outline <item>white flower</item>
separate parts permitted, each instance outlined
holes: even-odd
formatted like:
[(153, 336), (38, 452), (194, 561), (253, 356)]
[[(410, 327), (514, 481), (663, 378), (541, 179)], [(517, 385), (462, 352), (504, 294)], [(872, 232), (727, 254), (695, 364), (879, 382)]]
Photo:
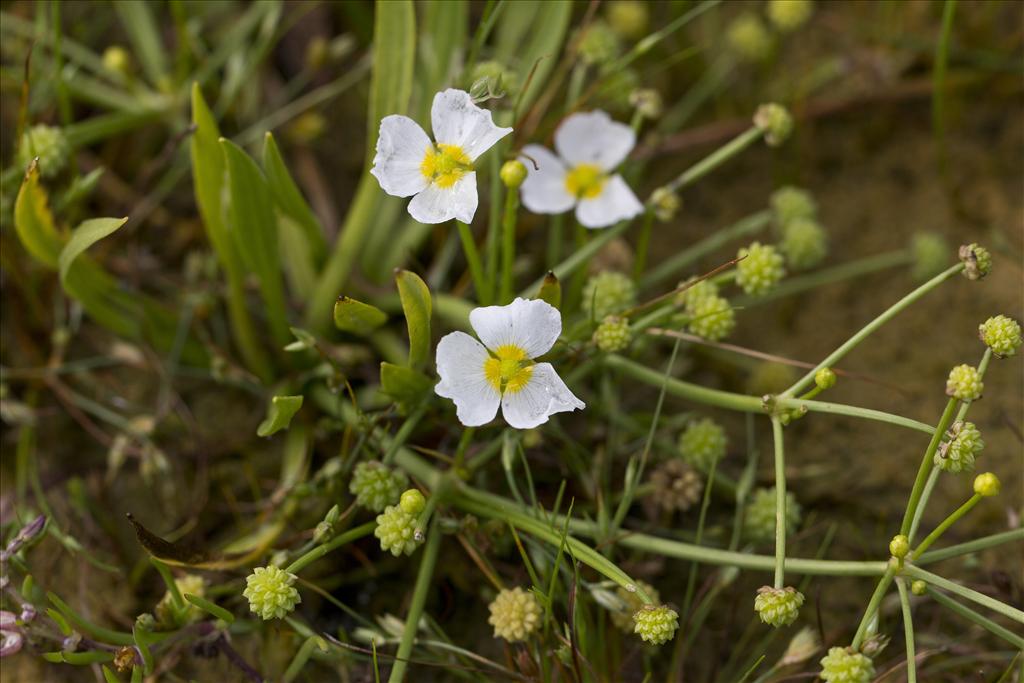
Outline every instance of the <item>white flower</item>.
[(554, 140), (558, 156), (541, 145), (526, 145), (522, 151), (522, 160), (530, 172), (521, 188), (522, 203), (533, 213), (554, 214), (566, 212), (575, 206), (577, 221), (587, 228), (602, 228), (639, 215), (644, 207), (619, 174), (612, 174), (635, 146), (635, 134), (629, 126), (613, 121), (603, 110), (574, 114), (565, 119), (556, 131)]
[(470, 314), (470, 322), (483, 344), (466, 333), (454, 332), (443, 337), (437, 346), (436, 363), (441, 380), (434, 389), (437, 395), (454, 400), (458, 418), (465, 426), (480, 426), (495, 418), (499, 405), (508, 424), (516, 429), (530, 429), (546, 422), (551, 414), (586, 408), (585, 404), (573, 395), (549, 363), (536, 363), (532, 360), (546, 353), (560, 336), (562, 327), (561, 316), (558, 310), (542, 300), (524, 300), (517, 297), (510, 305), (475, 308)]
[(448, 89), (435, 95), (431, 110), (431, 121), (436, 145), (418, 124), (406, 116), (392, 115), (382, 118), (372, 172), (386, 193), (400, 197), (414, 196), (407, 207), (410, 215), (421, 223), (441, 223), (454, 218), (464, 223), (472, 222), (478, 203), (478, 198), (474, 163), (479, 156), (512, 130), (494, 125), (490, 111), (476, 107), (467, 91)]

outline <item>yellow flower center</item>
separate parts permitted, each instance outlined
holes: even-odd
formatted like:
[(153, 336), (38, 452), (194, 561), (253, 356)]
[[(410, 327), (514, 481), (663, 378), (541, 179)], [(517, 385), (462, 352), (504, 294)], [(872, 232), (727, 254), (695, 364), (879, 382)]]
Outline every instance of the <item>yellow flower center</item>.
[(484, 361), (484, 374), (489, 383), (500, 393), (516, 393), (527, 385), (532, 375), (533, 365), (524, 349), (515, 345), (509, 344), (498, 347), (494, 352), (494, 356)]
[(598, 165), (585, 163), (578, 165), (568, 172), (565, 180), (566, 188), (570, 194), (579, 199), (594, 198), (600, 194), (607, 177), (603, 170)]
[(467, 173), (473, 170), (472, 162), (468, 155), (459, 146), (439, 143), (435, 146), (428, 147), (420, 167), (421, 172), (428, 180), (445, 189), (450, 188)]

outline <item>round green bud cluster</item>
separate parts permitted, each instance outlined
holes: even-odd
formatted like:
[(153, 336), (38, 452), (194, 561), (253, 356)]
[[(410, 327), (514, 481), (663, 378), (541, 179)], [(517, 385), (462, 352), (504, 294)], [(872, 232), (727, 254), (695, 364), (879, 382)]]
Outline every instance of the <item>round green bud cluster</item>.
[(978, 475), (975, 479), (973, 487), (976, 494), (985, 497), (992, 497), (998, 495), (1001, 490), (1001, 482), (995, 474), (990, 472), (986, 472)]
[[(774, 539), (776, 527), (775, 521), (776, 507), (776, 487), (756, 489), (746, 507), (744, 517), (744, 535), (753, 542), (767, 542)], [(801, 507), (792, 492), (787, 492), (785, 517), (787, 534), (795, 533), (800, 523), (802, 515)]]
[(794, 186), (782, 186), (769, 197), (775, 223), (781, 228), (792, 221), (800, 219), (815, 219), (817, 214), (817, 206), (815, 201), (808, 191)]
[(976, 243), (966, 245), (962, 245), (959, 249), (958, 255), (960, 260), (966, 265), (962, 274), (970, 280), (978, 280), (983, 278), (991, 272), (992, 261), (990, 252)]
[(816, 266), (822, 261), (827, 253), (827, 237), (825, 231), (817, 221), (810, 219), (794, 219), (784, 225), (781, 231), (780, 249), (786, 257), (788, 264), (797, 270), (803, 270)]
[(684, 282), (680, 282), (677, 288), (686, 285), (690, 285), (675, 296), (675, 301), (676, 305), (683, 307), (687, 312), (692, 314), (694, 309), (698, 303), (706, 299), (711, 298), (718, 297), (719, 293), (719, 288), (711, 279), (706, 279), (694, 282), (695, 278), (692, 278)]
[(485, 61), (479, 63), (474, 67), (470, 82), (479, 85), (478, 89), (484, 94), (498, 95), (510, 92), (517, 92), (519, 87), (519, 77), (517, 72), (496, 61)]
[(707, 471), (713, 462), (719, 460), (725, 455), (727, 444), (725, 429), (710, 418), (703, 418), (690, 423), (679, 437), (678, 446), (680, 454), (685, 462), (702, 471)]
[(648, 88), (640, 88), (632, 91), (629, 96), (630, 103), (642, 117), (649, 119), (655, 119), (661, 116), (663, 109), (663, 102), (660, 93), (656, 90)]
[(672, 639), (678, 627), (678, 614), (668, 606), (662, 605), (657, 607), (645, 605), (634, 614), (633, 618), (635, 623), (634, 630), (643, 640), (654, 645), (660, 645)]
[(595, 20), (587, 27), (579, 43), (579, 54), (582, 61), (588, 65), (607, 64), (618, 57), (620, 50), (619, 38), (609, 25), (601, 20)]
[(977, 368), (962, 363), (951, 370), (946, 385), (946, 394), (962, 401), (974, 401), (980, 398), (985, 387)]
[[(625, 587), (617, 586), (616, 595), (624, 605), (621, 610), (613, 611), (611, 615), (612, 620), (616, 627), (623, 631), (630, 633), (634, 632), (636, 623), (633, 618), (635, 613), (643, 608), (644, 604), (637, 591), (628, 591)], [(641, 580), (634, 582), (655, 602), (660, 602), (660, 592), (649, 584)]]
[(875, 670), (871, 659), (858, 652), (851, 652), (848, 648), (831, 647), (826, 656), (819, 661), (822, 667), (820, 677), (828, 683), (870, 683), (874, 678)]
[(593, 340), (599, 349), (606, 352), (615, 352), (620, 351), (628, 347), (631, 340), (631, 333), (628, 320), (618, 316), (610, 315), (605, 317), (593, 334)]
[(689, 310), (690, 318), (687, 324), (687, 329), (693, 334), (710, 341), (718, 341), (729, 335), (734, 329), (736, 324), (735, 311), (730, 305), (728, 300), (718, 295), (701, 299)]
[(779, 31), (788, 32), (795, 30), (805, 24), (813, 12), (813, 0), (770, 0), (767, 8), (769, 20)]
[(738, 257), (742, 259), (736, 264), (737, 270), (737, 283), (747, 294), (758, 296), (768, 293), (785, 275), (784, 260), (773, 245), (764, 245), (756, 241), (746, 247), (741, 248), (738, 253)]
[(695, 469), (681, 460), (673, 459), (665, 462), (652, 470), (649, 480), (653, 490), (650, 495), (653, 502), (664, 511), (669, 512), (687, 510), (699, 501), (703, 492), (703, 479)]
[(403, 554), (410, 555), (414, 552), (421, 542), (417, 537), (416, 533), (418, 512), (409, 512), (401, 505), (388, 505), (383, 512), (376, 517), (377, 526), (373, 534), (379, 539), (383, 551), (388, 552), (397, 557)]
[(894, 536), (889, 545), (890, 554), (897, 559), (903, 559), (910, 552), (910, 543), (909, 539), (906, 535), (901, 534)]
[(41, 176), (45, 178), (50, 178), (55, 176), (64, 168), (68, 161), (70, 153), (70, 146), (62, 129), (39, 123), (23, 133), (18, 150), (18, 156), (19, 164), (26, 169), (34, 159), (38, 158), (38, 169)]
[(979, 326), (979, 337), (992, 351), (998, 358), (1014, 356), (1023, 343), (1020, 323), (1015, 320), (1003, 315), (997, 315), (988, 319)]
[(665, 187), (659, 187), (652, 192), (650, 200), (656, 217), (663, 222), (671, 221), (675, 216), (681, 207), (681, 201), (678, 194)]
[(265, 620), (276, 618), (282, 618), (293, 611), (296, 605), (301, 602), (301, 597), (294, 586), (297, 576), (272, 565), (265, 567), (256, 567), (246, 580), (247, 586), (242, 595), (248, 599), (251, 611)]
[(766, 144), (772, 147), (777, 147), (783, 144), (790, 136), (794, 127), (792, 115), (784, 106), (776, 103), (767, 103), (758, 107), (753, 118), (754, 125), (762, 131)]
[(911, 590), (914, 595), (923, 596), (927, 591), (927, 583), (922, 580), (914, 580), (911, 584)]
[(502, 589), (489, 606), (490, 616), (488, 622), (494, 629), (494, 636), (513, 642), (526, 640), (539, 626), (542, 612), (541, 606), (532, 592), (517, 587), (513, 589)]
[(787, 626), (793, 623), (799, 615), (799, 609), (803, 605), (805, 598), (803, 594), (792, 587), (776, 588), (769, 586), (761, 586), (755, 599), (754, 608), (763, 623), (776, 627)]
[(919, 232), (914, 235), (911, 242), (911, 251), (913, 259), (912, 277), (919, 281), (926, 280), (938, 274), (948, 266), (949, 262), (950, 248), (945, 238), (936, 233), (926, 232)]
[(814, 380), (817, 387), (822, 390), (826, 390), (834, 386), (837, 380), (837, 375), (831, 368), (825, 367), (820, 369), (815, 373)]
[(583, 290), (583, 307), (594, 320), (603, 320), (606, 316), (620, 312), (632, 306), (636, 300), (636, 287), (633, 281), (625, 274), (615, 271), (602, 271), (588, 278)]
[[(172, 593), (168, 590), (155, 608), (156, 615), (161, 624), (171, 628), (175, 628), (197, 620), (202, 617), (203, 611), (186, 600), (180, 607), (176, 606)], [(200, 575), (188, 574), (182, 577), (174, 579), (178, 592), (183, 595), (188, 594), (204, 598), (206, 585), (204, 580)]]
[(940, 446), (934, 457), (934, 464), (944, 471), (956, 474), (964, 471), (969, 472), (974, 470), (976, 456), (984, 449), (985, 444), (977, 427), (971, 422), (957, 421), (950, 429), (951, 439)]
[(503, 164), (500, 170), (500, 176), (501, 180), (506, 187), (512, 189), (519, 188), (525, 180), (528, 173), (526, 166), (520, 160), (509, 160)]
[(727, 30), (726, 40), (729, 47), (739, 59), (749, 62), (762, 62), (770, 56), (773, 50), (773, 40), (766, 26), (756, 15), (748, 12), (740, 15), (731, 23)]
[(396, 502), (402, 491), (408, 484), (408, 479), (402, 471), (390, 469), (377, 461), (366, 461), (356, 465), (349, 488), (350, 492), (356, 496), (358, 504), (374, 512), (379, 512), (387, 506)]
[(621, 36), (628, 39), (634, 39), (642, 37), (647, 30), (649, 15), (647, 4), (638, 0), (617, 0), (607, 4), (606, 17), (612, 29)]

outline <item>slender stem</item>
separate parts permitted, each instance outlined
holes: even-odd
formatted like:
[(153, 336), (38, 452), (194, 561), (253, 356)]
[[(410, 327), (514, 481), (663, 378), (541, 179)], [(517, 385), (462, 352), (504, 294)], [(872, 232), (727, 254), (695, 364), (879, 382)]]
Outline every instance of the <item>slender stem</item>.
[(915, 420), (877, 410), (829, 402), (793, 398), (777, 397), (775, 403), (778, 408), (805, 408), (812, 412), (817, 412), (851, 416), (883, 422), (930, 434), (934, 431), (931, 426)]
[(1024, 638), (1015, 634), (983, 615), (959, 603), (940, 592), (929, 588), (927, 594), (940, 604), (961, 616), (981, 626), (995, 635), (1005, 640), (1016, 648), (1024, 651)]
[(478, 301), (482, 305), (489, 305), (492, 299), (488, 282), (484, 274), (479, 254), (470, 226), (460, 221), (455, 221), (458, 229), (460, 238), (474, 284)]
[(899, 594), (902, 611), (907, 657), (907, 683), (916, 683), (915, 637), (912, 619), (911, 608), (907, 590), (904, 580), (898, 577), (895, 579)]
[[(574, 249), (571, 255), (550, 269), (559, 280), (563, 280), (569, 275), (573, 273), (581, 266), (588, 262), (592, 256), (608, 243), (623, 233), (631, 225), (631, 221), (624, 221), (612, 227), (597, 231), (597, 235), (588, 240), (584, 246)], [(539, 289), (543, 282), (542, 276), (520, 292), (519, 296), (526, 298), (531, 296)]]
[(673, 192), (692, 184), (744, 150), (762, 137), (762, 132), (755, 125), (748, 129), (685, 171), (672, 181), (665, 185), (666, 189)]
[(563, 235), (564, 214), (558, 214), (549, 218), (546, 265), (549, 271), (558, 263), (561, 257), (561, 250)]
[(1024, 626), (1024, 611), (1011, 606), (984, 594), (951, 581), (913, 565), (905, 565), (904, 573), (912, 578), (925, 580), (927, 584), (939, 587), (992, 610)]
[(411, 653), (433, 575), (442, 536), (435, 523), (430, 529), (420, 564), (408, 612), (406, 618), (400, 643), (395, 656), (395, 662), (389, 677), (389, 683), (399, 683), (404, 679), (409, 657)]
[(518, 190), (510, 187), (507, 191), (502, 225), (503, 241), (500, 295), (498, 302), (502, 304), (507, 303), (511, 300), (513, 291), (513, 271), (515, 251), (516, 214), (518, 206)]
[(410, 413), (396, 432), (382, 458), (382, 464), (386, 465), (390, 465), (399, 447), (403, 446), (424, 415), (426, 411), (428, 403), (424, 402)]
[(868, 625), (874, 616), (889, 585), (893, 580), (897, 568), (895, 562), (890, 562), (887, 566), (886, 570), (876, 587), (862, 618), (850, 647), (855, 651), (859, 650), (867, 633)]
[(950, 40), (951, 36), (954, 16), (957, 3), (956, 0), (946, 0), (943, 10), (942, 25), (940, 40), (936, 48), (933, 72), (932, 115), (933, 131), (940, 144), (944, 142), (945, 136), (945, 91), (944, 86), (946, 78)]
[(644, 213), (638, 238), (635, 253), (633, 277), (634, 281), (638, 281), (645, 271), (654, 217), (654, 212), (649, 206)]
[(153, 565), (161, 576), (166, 585), (175, 609), (179, 611), (185, 609), (185, 602), (178, 586), (166, 564), (156, 558), (152, 557), (149, 559)]
[(326, 543), (310, 550), (298, 558), (285, 568), (286, 572), (295, 574), (339, 547), (373, 533), (376, 527), (376, 521), (370, 521), (343, 533)]
[(786, 483), (785, 474), (783, 429), (780, 419), (776, 416), (771, 417), (775, 457), (776, 514), (775, 527), (775, 562), (774, 587), (778, 589), (784, 588), (784, 567), (786, 551)]
[(917, 566), (928, 564), (972, 553), (1013, 542), (1024, 541), (1024, 527), (1002, 532), (945, 548), (925, 553), (916, 562)]
[(926, 550), (947, 530), (958, 520), (970, 511), (983, 497), (979, 494), (975, 494), (965, 502), (965, 503), (952, 513), (927, 536), (911, 554), (909, 558), (911, 561), (922, 554)]
[(841, 359), (867, 337), (906, 308), (946, 280), (963, 271), (964, 263), (957, 263), (920, 286), (902, 298), (852, 336), (781, 395), (791, 397), (804, 389), (813, 382), (815, 373), (822, 368), (835, 366)]
[[(715, 457), (712, 461), (704, 488), (695, 539), (695, 545), (701, 546), (707, 513), (710, 504), (712, 485), (717, 468), (719, 458)], [(682, 613), (688, 620), (690, 607), (696, 584), (698, 562), (692, 562), (690, 568)], [(695, 619), (690, 625), (697, 626)]]
[(933, 465), (934, 454), (945, 432), (952, 420), (957, 403), (956, 398), (950, 398), (928, 445), (919, 468), (905, 512), (900, 533), (905, 535), (909, 532), (913, 517), (918, 507), (925, 484), (929, 475), (929, 470)]
[(914, 513), (910, 529), (907, 535), (909, 541), (912, 543), (916, 535), (928, 501), (941, 473), (940, 468), (932, 464), (932, 468), (925, 486), (919, 503)]

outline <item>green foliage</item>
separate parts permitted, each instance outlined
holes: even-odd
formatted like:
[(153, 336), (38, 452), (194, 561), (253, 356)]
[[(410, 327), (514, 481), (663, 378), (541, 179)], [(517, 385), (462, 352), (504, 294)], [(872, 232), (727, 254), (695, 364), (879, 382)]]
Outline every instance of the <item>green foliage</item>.
[(410, 347), (408, 364), (410, 368), (417, 369), (422, 368), (426, 363), (431, 353), (431, 297), (429, 289), (422, 279), (414, 273), (404, 270), (396, 271), (395, 279), (406, 320)]
[(351, 298), (343, 296), (335, 302), (333, 318), (335, 326), (338, 330), (362, 336), (367, 335), (384, 324), (387, 320), (387, 315), (377, 307)]
[(266, 417), (257, 430), (257, 436), (266, 437), (284, 429), (287, 429), (292, 419), (301, 407), (303, 402), (303, 396), (274, 396), (271, 400)]
[(59, 254), (58, 263), (61, 282), (66, 284), (68, 271), (76, 259), (92, 245), (116, 231), (127, 222), (128, 218), (99, 218), (87, 220), (74, 230), (71, 237)]

